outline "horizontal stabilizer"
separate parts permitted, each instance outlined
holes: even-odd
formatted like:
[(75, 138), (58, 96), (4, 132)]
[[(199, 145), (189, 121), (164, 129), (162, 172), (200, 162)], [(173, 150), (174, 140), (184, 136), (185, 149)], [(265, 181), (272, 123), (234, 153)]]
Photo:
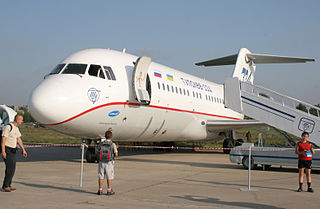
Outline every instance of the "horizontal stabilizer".
[(232, 55), (220, 58), (207, 61), (196, 63), (197, 66), (215, 66), (226, 65), (230, 65), (235, 64), (238, 56), (238, 54), (233, 54), (235, 55)]
[(310, 61), (315, 61), (315, 59), (309, 58), (288, 57), (286, 56), (268, 55), (262, 54), (247, 54), (248, 59), (253, 61), (253, 62), (257, 64), (276, 63), (304, 63)]
[[(247, 62), (251, 61), (256, 64), (262, 64), (283, 63), (304, 63), (310, 61), (315, 61), (315, 59), (311, 58), (303, 58), (293, 57), (281, 56), (273, 55), (261, 54), (257, 54), (247, 53), (245, 58)], [(232, 55), (220, 58), (210, 60), (202, 62), (196, 63), (197, 66), (214, 66), (227, 65), (231, 65), (236, 64), (237, 58), (238, 58), (238, 54), (234, 54), (236, 55)]]

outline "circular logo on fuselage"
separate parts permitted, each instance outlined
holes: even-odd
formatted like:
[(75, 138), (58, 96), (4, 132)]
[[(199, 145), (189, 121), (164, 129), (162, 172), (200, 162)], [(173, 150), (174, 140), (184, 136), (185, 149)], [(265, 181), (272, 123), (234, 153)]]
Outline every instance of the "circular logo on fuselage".
[(113, 111), (109, 113), (108, 116), (111, 117), (115, 117), (119, 115), (120, 113), (120, 111)]

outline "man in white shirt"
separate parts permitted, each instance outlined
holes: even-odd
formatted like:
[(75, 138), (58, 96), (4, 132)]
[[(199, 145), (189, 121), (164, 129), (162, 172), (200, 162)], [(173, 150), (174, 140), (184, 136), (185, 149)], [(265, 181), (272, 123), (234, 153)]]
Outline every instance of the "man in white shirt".
[(2, 134), (1, 146), (2, 150), (1, 154), (4, 160), (6, 168), (5, 171), (5, 175), (2, 188), (5, 192), (10, 192), (16, 190), (14, 187), (11, 187), (12, 179), (14, 175), (16, 166), (16, 160), (17, 144), (20, 144), (19, 145), (22, 150), (23, 155), (26, 159), (27, 153), (24, 148), (23, 143), (21, 139), (21, 134), (18, 127), (17, 126), (22, 124), (23, 122), (23, 116), (19, 115), (16, 115), (15, 118), (14, 122), (4, 127)]

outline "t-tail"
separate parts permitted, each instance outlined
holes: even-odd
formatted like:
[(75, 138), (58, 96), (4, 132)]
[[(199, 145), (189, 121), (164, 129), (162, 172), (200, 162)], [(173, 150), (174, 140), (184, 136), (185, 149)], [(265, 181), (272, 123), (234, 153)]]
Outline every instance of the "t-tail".
[(233, 73), (233, 77), (238, 77), (242, 81), (253, 83), (255, 76), (256, 64), (265, 64), (288, 63), (304, 63), (310, 61), (315, 61), (315, 59), (309, 58), (304, 58), (292, 57), (272, 55), (262, 54), (257, 54), (251, 53), (247, 48), (241, 48), (238, 54), (236, 54), (216, 59), (206, 61), (195, 64), (201, 66), (209, 66), (232, 65), (236, 64)]

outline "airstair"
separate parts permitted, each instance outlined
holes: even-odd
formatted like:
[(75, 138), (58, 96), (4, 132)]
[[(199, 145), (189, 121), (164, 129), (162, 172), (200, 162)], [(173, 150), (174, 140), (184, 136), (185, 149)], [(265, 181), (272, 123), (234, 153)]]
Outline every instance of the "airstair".
[(226, 107), (243, 114), (294, 135), (300, 138), (301, 133), (305, 131), (309, 133), (309, 140), (319, 146), (320, 146), (320, 109), (310, 104), (290, 97), (260, 86), (254, 85), (248, 82), (239, 81), (238, 77), (234, 77), (226, 80), (224, 84), (225, 86), (225, 105)]

